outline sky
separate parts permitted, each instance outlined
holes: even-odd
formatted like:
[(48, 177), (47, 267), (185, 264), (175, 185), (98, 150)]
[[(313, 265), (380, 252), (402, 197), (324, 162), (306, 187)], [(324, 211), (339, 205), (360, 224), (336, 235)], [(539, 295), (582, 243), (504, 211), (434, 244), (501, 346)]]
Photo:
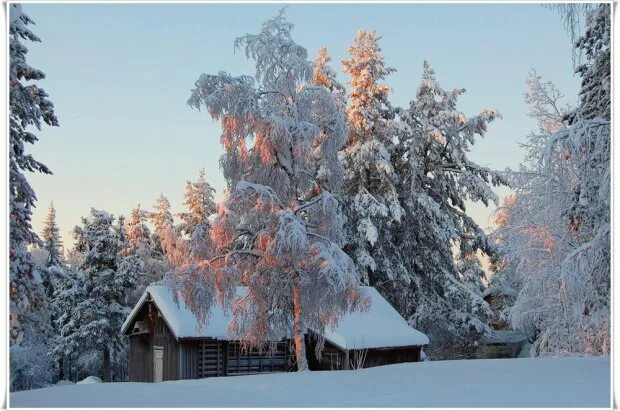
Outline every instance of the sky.
[[(33, 228), (40, 233), (49, 204), (53, 201), (64, 242), (71, 245), (71, 230), (92, 207), (127, 216), (137, 204), (149, 210), (161, 192), (169, 198), (174, 212), (182, 211), (185, 182), (196, 178), (199, 168), (205, 167), (207, 179), (217, 189), (216, 200), (222, 199), (225, 185), (218, 160), (223, 151), (219, 142), (220, 127), (207, 113), (188, 108), (186, 102), (199, 74), (226, 71), (235, 75), (254, 73), (252, 62), (232, 46), (235, 37), (259, 31), (261, 23), (276, 14), (283, 4), (25, 4), (23, 10), (37, 23), (32, 29), (44, 42), (27, 44), (29, 64), (44, 71), (48, 77), (40, 83), (54, 103), (61, 127), (45, 127), (39, 134), (40, 140), (29, 151), (52, 170), (54, 175), (28, 175), (39, 199), (33, 215)], [(430, 62), (443, 89), (464, 88), (468, 91), (460, 98), (459, 110), (473, 116), (486, 107), (498, 109), (504, 118), (492, 123), (484, 139), (478, 139), (470, 158), (482, 165), (497, 169), (516, 168), (524, 155), (519, 145), (535, 127), (524, 101), (525, 81), (532, 68), (563, 91), (569, 104), (576, 102), (579, 82), (573, 71), (570, 41), (557, 12), (536, 4), (289, 4), (286, 16), (294, 25), (293, 40), (307, 48), (312, 59), (321, 45), (327, 47), (341, 83), (348, 80), (339, 66), (358, 29), (374, 29), (382, 36), (380, 43), (387, 64), (398, 70), (388, 78), (393, 105), (406, 106), (415, 96), (425, 59)], [(468, 211), (483, 228), (491, 227), (493, 206), (470, 205)], [(498, 189), (500, 198), (510, 192), (506, 189)]]

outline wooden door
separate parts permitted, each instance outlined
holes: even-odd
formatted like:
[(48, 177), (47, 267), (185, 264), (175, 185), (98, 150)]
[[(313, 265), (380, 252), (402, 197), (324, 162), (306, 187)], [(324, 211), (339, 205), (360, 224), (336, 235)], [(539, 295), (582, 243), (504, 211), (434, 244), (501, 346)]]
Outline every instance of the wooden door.
[(153, 382), (163, 382), (163, 361), (164, 351), (163, 347), (153, 347)]

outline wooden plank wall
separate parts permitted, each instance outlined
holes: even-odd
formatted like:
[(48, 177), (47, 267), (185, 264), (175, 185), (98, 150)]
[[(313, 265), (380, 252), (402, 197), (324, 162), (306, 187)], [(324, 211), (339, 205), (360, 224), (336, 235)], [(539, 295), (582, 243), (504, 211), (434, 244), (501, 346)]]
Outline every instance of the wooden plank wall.
[(139, 335), (129, 336), (129, 381), (134, 382), (150, 382), (153, 380), (152, 369), (153, 360), (152, 359), (152, 346), (149, 341), (149, 334), (141, 334)]
[(199, 340), (184, 340), (180, 342), (181, 359), (181, 364), (180, 379), (194, 379), (198, 378), (198, 356)]
[(136, 316), (135, 321), (144, 321), (149, 325), (150, 332), (145, 334), (129, 335), (130, 348), (129, 353), (129, 380), (139, 382), (153, 382), (153, 346), (159, 346), (164, 348), (163, 369), (163, 380), (175, 380), (179, 379), (179, 344), (163, 319), (157, 312), (156, 306), (149, 302), (143, 308), (140, 313)]
[(368, 368), (377, 366), (393, 364), (399, 363), (414, 362), (420, 361), (420, 357), (421, 347), (398, 347), (400, 348), (382, 349), (369, 349), (367, 352), (364, 364), (364, 368)]
[(178, 343), (162, 317), (156, 318), (155, 334), (153, 342), (153, 346), (159, 346), (164, 348), (163, 369), (163, 380), (166, 381), (179, 379), (179, 347)]

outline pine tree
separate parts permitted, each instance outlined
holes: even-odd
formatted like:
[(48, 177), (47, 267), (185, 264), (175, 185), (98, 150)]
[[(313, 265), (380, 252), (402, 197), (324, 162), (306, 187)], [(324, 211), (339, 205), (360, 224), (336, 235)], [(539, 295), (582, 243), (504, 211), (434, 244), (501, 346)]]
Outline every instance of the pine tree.
[(27, 247), (31, 245), (40, 246), (41, 241), (31, 228), (31, 213), (36, 201), (36, 194), (25, 177), (24, 172), (51, 173), (49, 169), (26, 152), (25, 144), (34, 144), (38, 138), (27, 129), (34, 127), (40, 130), (44, 123), (51, 126), (58, 126), (58, 121), (54, 113), (53, 106), (45, 91), (32, 82), (45, 78), (45, 73), (29, 66), (26, 61), (27, 49), (22, 41), (40, 42), (40, 39), (27, 27), (34, 22), (22, 10), (22, 5), (12, 3), (9, 7), (9, 52), (10, 56), (9, 75), (9, 235), (9, 337), (11, 353), (11, 389), (36, 388), (49, 381), (53, 372), (42, 358), (36, 369), (31, 362), (32, 358), (29, 353), (43, 353), (47, 350), (44, 339), (40, 338), (50, 330), (48, 302), (36, 273), (36, 268)]
[(70, 289), (69, 293), (75, 293), (69, 299), (74, 298), (75, 305), (71, 311), (70, 327), (63, 318), (63, 337), (56, 350), (68, 354), (74, 352), (79, 348), (80, 352), (98, 352), (101, 359), (101, 371), (104, 381), (112, 381), (111, 369), (114, 362), (122, 361), (121, 356), (125, 349), (126, 342), (118, 331), (130, 310), (126, 303), (126, 294), (134, 287), (136, 270), (135, 259), (127, 255), (129, 248), (122, 218), (114, 225), (114, 217), (104, 211), (91, 209), (89, 218), (82, 218), (82, 227), (78, 227), (74, 230), (77, 250), (84, 254), (78, 270), (83, 273), (83, 286)]
[(191, 237), (194, 231), (197, 227), (208, 223), (207, 217), (216, 212), (216, 205), (213, 198), (215, 191), (206, 180), (204, 167), (199, 172), (198, 179), (194, 182), (187, 181), (184, 205), (187, 207), (187, 211), (179, 215), (182, 221), (180, 225), (180, 229), (186, 236)]
[[(126, 268), (136, 271), (136, 281), (134, 289), (129, 292), (127, 300), (130, 306), (134, 305), (139, 299), (148, 285), (163, 279), (165, 273), (168, 269), (167, 264), (165, 264), (161, 246), (153, 247), (152, 241), (161, 242), (160, 238), (151, 236), (150, 231), (146, 225), (146, 219), (147, 213), (139, 207), (132, 210), (131, 216), (126, 225), (128, 249), (126, 255), (130, 261)], [(158, 231), (161, 235), (162, 230)]]
[(140, 204), (137, 207), (133, 209), (130, 218), (126, 223), (124, 227), (127, 233), (127, 239), (128, 245), (132, 252), (137, 252), (141, 249), (150, 250), (150, 231), (146, 224), (146, 212), (140, 208)]
[(345, 170), (343, 193), (343, 208), (348, 219), (348, 243), (345, 249), (354, 261), (363, 281), (374, 286), (387, 298), (401, 287), (408, 285), (409, 276), (400, 261), (398, 245), (393, 242), (393, 226), (399, 224), (405, 212), (399, 202), (396, 185), (398, 178), (391, 160), (395, 132), (393, 120), (394, 111), (388, 100), (389, 86), (381, 83), (394, 69), (386, 67), (378, 42), (380, 38), (373, 32), (360, 30), (349, 50), (350, 58), (342, 62), (345, 73), (349, 74), (351, 89), (347, 114), (349, 129), (348, 142), (340, 154)]
[(47, 260), (45, 264), (46, 267), (57, 266), (61, 268), (64, 264), (63, 248), (59, 229), (56, 223), (56, 212), (52, 202), (51, 202), (44, 225), (42, 234), (43, 248), (47, 253)]
[(331, 58), (328, 53), (328, 52), (325, 46), (319, 48), (318, 54), (313, 63), (313, 83), (319, 86), (325, 87), (333, 93), (336, 100), (344, 106), (346, 105), (346, 90), (344, 86), (336, 80), (336, 73), (330, 66)]
[(457, 267), (459, 274), (459, 278), (463, 284), (464, 284), (473, 292), (479, 295), (487, 288), (484, 282), (486, 276), (479, 259), (475, 254), (471, 252), (460, 256), (457, 262)]
[[(249, 292), (235, 302), (231, 333), (248, 344), (259, 345), (293, 335), (298, 370), (307, 370), (304, 335), (307, 326), (321, 333), (325, 327), (335, 323), (361, 297), (353, 263), (340, 247), (344, 239), (338, 203), (330, 191), (337, 191), (342, 182), (333, 178), (318, 183), (320, 157), (335, 159), (334, 153), (346, 140), (346, 127), (342, 109), (328, 90), (312, 84), (313, 66), (307, 59), (307, 51), (293, 41), (290, 34), (292, 26), (281, 14), (264, 23), (259, 34), (249, 34), (236, 40), (235, 45), (256, 62), (256, 76), (200, 75), (189, 101), (190, 106), (197, 108), (205, 106), (213, 118), (221, 120), (223, 131), (222, 140), (225, 150), (221, 163), (231, 193), (221, 206), (213, 223), (211, 234), (217, 255), (209, 260), (194, 261), (178, 269), (169, 284), (180, 292), (192, 311), (205, 321), (216, 295), (230, 308), (236, 285), (245, 284)], [(322, 163), (322, 176), (338, 176), (340, 163)], [(252, 148), (246, 146), (246, 137), (254, 135)]]
[(465, 201), (479, 201), (486, 205), (491, 201), (499, 201), (489, 185), (506, 185), (506, 180), (499, 173), (476, 164), (469, 159), (467, 155), (477, 136), (484, 136), (488, 123), (499, 116), (498, 111), (485, 109), (478, 115), (468, 119), (456, 107), (458, 97), (465, 91), (459, 88), (449, 92), (441, 89), (429, 64), (425, 62), (423, 78), (416, 97), (408, 109), (401, 112), (402, 123), (396, 166), (400, 172), (399, 191), (406, 213), (396, 241), (402, 248), (411, 252), (403, 255), (403, 261), (412, 277), (411, 286), (393, 302), (410, 320), (412, 324), (427, 333), (432, 342), (431, 356), (440, 357), (456, 344), (464, 346), (475, 344), (476, 340), (489, 330), (487, 322), (492, 312), (481, 296), (461, 281), (455, 262), (453, 246), (461, 256), (480, 252), (492, 255), (494, 250), (485, 233), (466, 212)]
[(154, 233), (164, 230), (167, 225), (173, 225), (174, 221), (173, 216), (170, 210), (171, 206), (169, 200), (161, 192), (153, 208), (155, 210), (147, 214), (148, 218), (154, 226)]

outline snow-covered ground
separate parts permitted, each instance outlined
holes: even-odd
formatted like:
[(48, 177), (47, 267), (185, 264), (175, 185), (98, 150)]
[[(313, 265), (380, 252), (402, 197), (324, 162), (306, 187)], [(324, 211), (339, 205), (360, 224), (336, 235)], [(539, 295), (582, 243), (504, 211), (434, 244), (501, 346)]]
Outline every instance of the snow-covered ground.
[(291, 373), (216, 378), (158, 383), (112, 383), (63, 386), (13, 393), (10, 398), (11, 407), (240, 407), (529, 407), (572, 407), (601, 408), (610, 407), (610, 357), (583, 358), (472, 360), (427, 362), (401, 364), (354, 371)]

